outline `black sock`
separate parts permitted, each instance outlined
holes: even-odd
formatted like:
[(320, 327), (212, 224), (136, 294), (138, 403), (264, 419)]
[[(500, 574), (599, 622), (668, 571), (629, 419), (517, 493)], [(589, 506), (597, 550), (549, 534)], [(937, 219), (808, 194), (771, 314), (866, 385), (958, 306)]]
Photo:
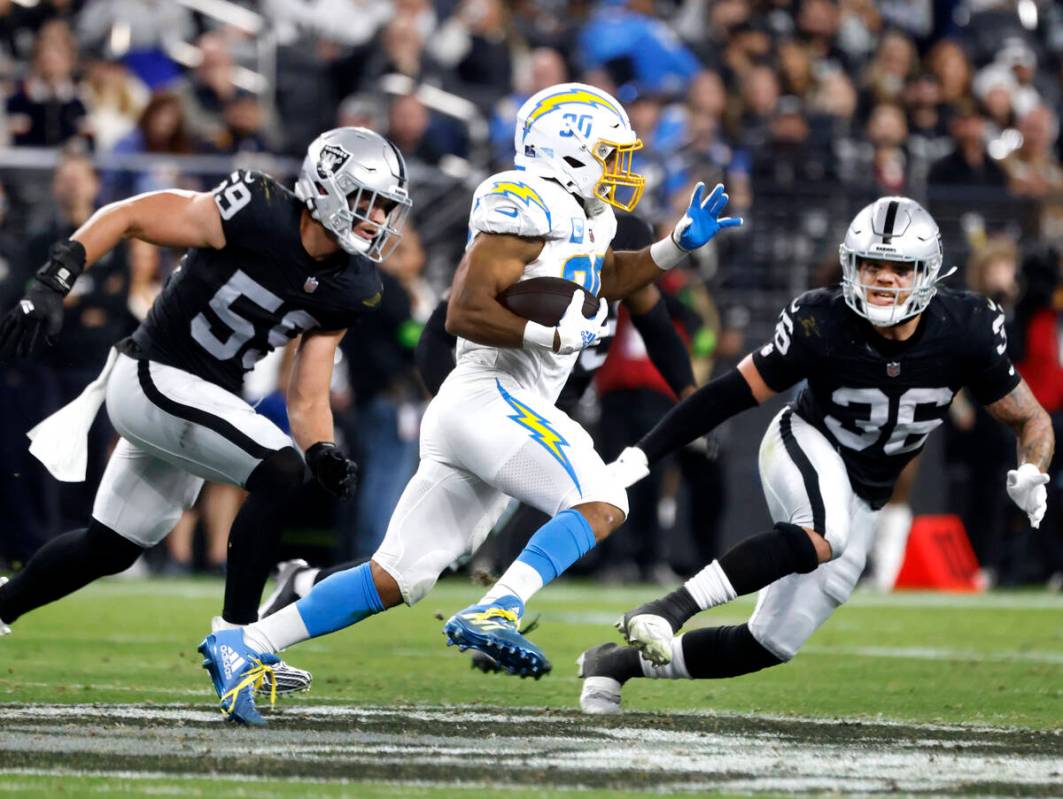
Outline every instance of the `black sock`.
[(739, 596), (757, 591), (775, 581), (790, 574), (812, 572), (818, 565), (818, 555), (810, 537), (801, 527), (786, 523), (777, 523), (772, 531), (754, 535), (738, 543), (718, 559), (719, 565)]
[(632, 647), (620, 647), (616, 652), (610, 655), (610, 675), (623, 684), (629, 679), (643, 676), (643, 674), (639, 652)]
[(303, 460), (293, 448), (285, 448), (264, 461), (255, 469), (246, 484), (250, 493), (234, 520), (229, 535), (223, 617), (228, 623), (244, 625), (257, 621), (262, 592), (275, 563), (285, 508), (302, 483), (304, 471)]
[(727, 626), (697, 629), (682, 636), (683, 656), (687, 671), (692, 679), (727, 678), (758, 671), (784, 662), (763, 647), (753, 636), (746, 624), (735, 626)]
[(25, 613), (59, 599), (104, 576), (119, 573), (133, 564), (144, 549), (93, 519), (88, 527), (68, 532), (50, 540), (33, 555), (22, 570), (14, 576), (0, 591), (0, 619), (7, 623), (13, 622)]
[(321, 581), (334, 574), (354, 568), (368, 561), (370, 558), (362, 558), (362, 559), (350, 561), (343, 563), (334, 565), (330, 567), (320, 569), (314, 578), (313, 585), (317, 585)]
[(646, 613), (661, 616), (669, 622), (672, 628), (673, 632), (677, 632), (688, 620), (700, 611), (699, 606), (684, 585), (664, 596), (643, 605), (626, 615), (630, 616)]

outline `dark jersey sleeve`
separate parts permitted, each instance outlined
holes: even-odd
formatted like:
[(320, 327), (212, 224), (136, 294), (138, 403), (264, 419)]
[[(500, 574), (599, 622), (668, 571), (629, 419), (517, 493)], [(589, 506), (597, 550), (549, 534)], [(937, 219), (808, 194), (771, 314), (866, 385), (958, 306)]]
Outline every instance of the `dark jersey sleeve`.
[(817, 345), (824, 334), (816, 314), (816, 305), (806, 301), (807, 295), (802, 295), (781, 311), (772, 339), (753, 354), (754, 363), (768, 387), (777, 392), (784, 391), (807, 377), (816, 357)]
[(275, 245), (268, 232), (277, 230), (284, 223), (277, 218), (289, 211), (288, 200), (272, 178), (259, 172), (246, 170), (236, 170), (211, 191), (220, 213), (227, 246), (239, 247), (249, 250), (272, 249)]
[(426, 388), (434, 396), (455, 365), (454, 349), (456, 344), (456, 338), (447, 332), (445, 326), (447, 307), (447, 300), (443, 299), (438, 305), (425, 325), (415, 351), (417, 369)]
[(986, 298), (978, 297), (976, 307), (972, 313), (965, 333), (970, 346), (968, 361), (968, 375), (966, 384), (973, 396), (984, 406), (1000, 400), (1016, 387), (1021, 379), (1007, 354), (1006, 320), (1004, 312), (996, 303)]

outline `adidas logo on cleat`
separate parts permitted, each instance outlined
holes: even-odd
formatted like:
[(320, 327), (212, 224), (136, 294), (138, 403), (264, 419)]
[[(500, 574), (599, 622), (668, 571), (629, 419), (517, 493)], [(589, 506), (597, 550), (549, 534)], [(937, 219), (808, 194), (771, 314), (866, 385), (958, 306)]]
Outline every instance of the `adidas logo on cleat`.
[(226, 680), (230, 679), (235, 673), (239, 673), (246, 662), (237, 652), (227, 645), (222, 645), (220, 649), (225, 676)]

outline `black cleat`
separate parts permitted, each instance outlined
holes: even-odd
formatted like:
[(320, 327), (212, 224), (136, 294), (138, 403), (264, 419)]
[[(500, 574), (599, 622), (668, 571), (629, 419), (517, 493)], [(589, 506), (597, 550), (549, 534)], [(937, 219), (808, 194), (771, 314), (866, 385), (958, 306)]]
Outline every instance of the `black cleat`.
[(310, 568), (307, 562), (301, 558), (282, 562), (277, 565), (276, 587), (259, 608), (257, 613), (260, 620), (272, 615), (281, 609), (301, 598), (294, 589), (295, 578), (301, 572)]

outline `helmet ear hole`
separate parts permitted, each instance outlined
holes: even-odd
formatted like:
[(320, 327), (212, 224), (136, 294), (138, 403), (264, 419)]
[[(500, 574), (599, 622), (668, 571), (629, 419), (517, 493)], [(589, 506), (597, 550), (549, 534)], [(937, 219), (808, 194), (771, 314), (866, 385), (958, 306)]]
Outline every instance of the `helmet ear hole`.
[(564, 159), (566, 163), (575, 168), (583, 168), (587, 164), (571, 156), (565, 156)]

